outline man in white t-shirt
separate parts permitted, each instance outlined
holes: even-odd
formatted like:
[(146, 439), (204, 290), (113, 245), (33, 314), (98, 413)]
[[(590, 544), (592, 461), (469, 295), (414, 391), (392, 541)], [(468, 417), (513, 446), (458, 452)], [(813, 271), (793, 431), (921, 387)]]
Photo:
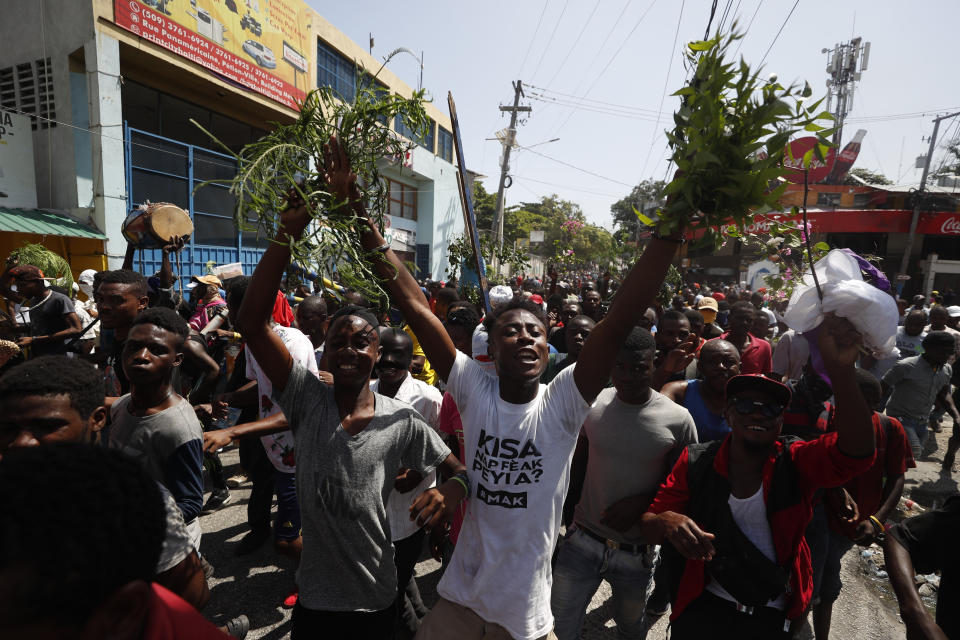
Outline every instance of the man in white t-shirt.
[[(594, 400), (606, 384), (619, 349), (659, 289), (682, 237), (653, 239), (619, 289), (604, 320), (593, 329), (575, 366), (566, 368), (546, 386), (538, 381), (548, 362), (547, 321), (541, 305), (518, 299), (485, 318), (491, 354), (499, 377), (489, 377), (471, 357), (457, 351), (439, 320), (431, 313), (419, 287), (371, 220), (361, 239), (364, 250), (382, 252), (386, 260), (373, 262), (393, 301), (410, 324), (426, 354), (458, 406), (462, 420), (471, 498), (453, 557), (437, 589), (442, 598), (423, 621), (417, 639), (452, 638), (467, 640), (498, 637), (531, 640), (552, 636), (553, 618), (550, 608), (551, 556), (559, 529), (564, 495), (569, 481), (570, 462), (581, 426)], [(346, 157), (333, 139), (326, 169), (338, 198), (350, 199), (357, 215), (366, 215)]]
[(606, 580), (612, 587), (612, 609), (619, 639), (641, 639), (645, 637), (644, 609), (658, 552), (656, 546), (648, 543), (639, 533), (640, 520), (673, 464), (687, 445), (697, 442), (696, 425), (688, 410), (651, 388), (655, 343), (652, 335), (644, 329), (634, 328), (617, 357), (612, 373), (613, 387), (600, 393), (584, 423), (574, 462), (575, 476), (585, 467), (583, 487), (574, 517), (574, 523), (560, 547), (554, 570), (551, 605), (556, 621), (555, 633), (560, 640), (579, 639), (587, 607), (602, 580)]
[[(426, 531), (409, 518), (411, 505), (425, 491), (436, 484), (436, 472), (432, 471), (424, 476), (414, 470), (403, 468), (398, 470), (393, 490), (390, 494), (386, 506), (391, 536), (394, 547), (394, 561), (397, 567), (398, 591), (397, 605), (403, 624), (414, 634), (419, 624), (413, 605), (407, 606), (405, 595), (406, 590), (418, 593), (415, 581), (411, 583), (415, 566), (421, 555)], [(374, 392), (411, 405), (433, 429), (437, 430), (442, 397), (437, 389), (413, 377), (409, 372), (413, 355), (412, 339), (401, 329), (381, 327), (379, 331), (381, 352), (375, 368), (379, 378), (370, 381), (370, 388)]]

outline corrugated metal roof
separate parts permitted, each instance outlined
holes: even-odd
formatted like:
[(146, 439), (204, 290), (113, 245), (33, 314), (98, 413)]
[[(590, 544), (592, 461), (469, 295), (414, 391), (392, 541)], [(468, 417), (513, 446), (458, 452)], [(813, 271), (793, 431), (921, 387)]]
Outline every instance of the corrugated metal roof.
[(103, 240), (107, 237), (98, 231), (62, 213), (46, 210), (13, 208), (0, 206), (0, 232), (13, 232), (97, 239)]

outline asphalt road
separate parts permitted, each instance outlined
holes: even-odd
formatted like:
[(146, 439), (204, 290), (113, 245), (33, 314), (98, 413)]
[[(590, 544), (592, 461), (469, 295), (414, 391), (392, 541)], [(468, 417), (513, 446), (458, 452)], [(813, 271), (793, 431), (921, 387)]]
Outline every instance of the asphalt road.
[[(246, 504), (250, 484), (232, 490), (232, 500), (218, 511), (202, 517), (203, 537), (200, 551), (216, 570), (210, 582), (211, 600), (203, 614), (220, 625), (232, 616), (246, 614), (252, 623), (249, 637), (276, 640), (288, 638), (290, 629), (290, 611), (282, 607), (282, 600), (294, 587), (294, 569), (290, 560), (274, 552), (270, 542), (254, 553), (243, 557), (233, 555), (233, 547), (246, 532)], [(844, 560), (843, 576), (845, 587), (834, 610), (832, 638), (840, 640), (902, 640), (905, 636), (904, 629), (896, 614), (895, 605), (881, 596), (881, 591), (859, 571), (855, 547)], [(608, 602), (611, 595), (609, 585), (604, 581), (589, 605), (583, 638), (615, 640), (616, 634)], [(425, 556), (417, 566), (417, 580), (425, 603), (430, 607), (436, 599), (436, 586), (440, 576), (440, 564)], [(228, 477), (240, 472), (236, 448), (221, 455)], [(648, 636), (649, 640), (666, 640), (667, 621), (665, 617), (656, 623)]]

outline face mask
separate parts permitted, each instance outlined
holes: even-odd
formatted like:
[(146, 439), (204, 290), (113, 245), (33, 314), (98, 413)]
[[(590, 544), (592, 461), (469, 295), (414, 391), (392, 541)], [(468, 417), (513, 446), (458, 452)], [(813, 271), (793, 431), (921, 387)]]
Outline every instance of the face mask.
[(92, 284), (84, 283), (79, 283), (79, 287), (81, 291), (89, 298), (93, 298), (93, 289)]

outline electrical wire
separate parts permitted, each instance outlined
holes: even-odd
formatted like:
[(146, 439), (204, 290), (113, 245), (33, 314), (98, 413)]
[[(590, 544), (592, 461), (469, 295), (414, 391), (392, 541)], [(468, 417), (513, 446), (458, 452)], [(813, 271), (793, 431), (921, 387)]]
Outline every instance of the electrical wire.
[[(658, 113), (656, 110), (616, 103), (598, 100), (590, 98), (579, 98), (575, 95), (556, 91), (530, 84), (525, 84), (525, 86), (543, 94), (545, 98), (560, 100), (565, 100), (573, 104), (590, 103), (600, 106), (611, 107), (618, 109), (638, 111), (654, 115)], [(659, 112), (663, 115), (669, 115), (663, 112)]]
[(623, 186), (630, 188), (634, 186), (630, 184), (610, 178), (606, 176), (584, 169), (562, 160), (555, 158), (521, 145), (517, 145), (518, 148), (544, 158), (586, 174)]
[[(646, 9), (631, 29), (620, 45), (600, 72), (596, 76), (583, 95), (589, 94), (610, 67), (630, 39), (659, 0), (652, 0)], [(572, 110), (558, 129), (562, 129), (573, 115)]]
[(673, 62), (676, 52), (679, 32), (686, 0), (682, 0), (673, 42), (668, 58), (668, 66), (663, 89), (655, 123), (650, 145), (642, 168), (639, 174), (639, 179), (643, 179), (649, 161), (657, 138), (656, 133), (660, 123), (660, 117), (668, 89)]
[(750, 20), (740, 39), (734, 52), (734, 57), (739, 53), (741, 46), (747, 35), (760, 9), (763, 4), (764, 0), (759, 0), (757, 7), (752, 15)]
[(712, 0), (712, 4), (703, 40), (708, 40), (709, 36), (710, 29), (717, 9), (718, 0)]
[(516, 180), (527, 181), (550, 186), (562, 188), (568, 190), (592, 194), (593, 195), (616, 198), (621, 197), (621, 194), (617, 194), (605, 193), (587, 189), (569, 186), (569, 185), (555, 183), (518, 175), (512, 174), (510, 175)]
[(800, 0), (795, 0), (794, 4), (791, 9), (764, 55), (761, 59), (758, 67), (762, 67), (763, 64), (768, 54), (769, 54), (798, 5)]
[(538, 22), (533, 34), (530, 39), (528, 48), (521, 63), (521, 65), (517, 73), (518, 78), (522, 77), (522, 72), (532, 48), (537, 35), (541, 26), (549, 1), (550, 0), (545, 0), (541, 12)]
[(558, 28), (565, 14), (565, 12), (569, 3), (569, 0), (565, 0), (563, 7), (545, 46), (535, 69), (530, 77), (535, 79), (538, 72), (541, 67), (543, 62), (556, 34)]
[(583, 35), (590, 23), (601, 3), (601, 0), (597, 0), (597, 1), (574, 41), (567, 49), (567, 53), (554, 73), (546, 84), (551, 85), (564, 67), (566, 63), (579, 43)]
[(658, 121), (653, 114), (647, 114), (593, 106), (585, 104), (583, 105), (547, 97), (531, 92), (528, 96), (531, 100), (535, 100), (546, 104), (555, 105), (570, 109), (617, 116), (636, 120), (652, 122)]
[[(586, 68), (588, 72), (598, 59), (606, 45), (632, 1), (633, 0), (625, 0), (624, 4), (613, 24), (610, 28), (588, 64)], [(577, 97), (587, 77), (587, 73), (585, 71), (572, 93), (576, 94), (572, 97)], [(557, 124), (560, 120), (559, 116), (554, 122), (551, 135), (558, 130)]]
[[(101, 132), (31, 113), (22, 110), (14, 107), (3, 107), (1, 109), (54, 124), (66, 127), (94, 135), (100, 136), (101, 139), (114, 140), (126, 144), (129, 142), (124, 138), (120, 138), (108, 135)], [(186, 159), (186, 153), (152, 146), (147, 144), (135, 142), (130, 140), (129, 145), (152, 151), (170, 154), (182, 159)], [(219, 167), (236, 169), (236, 165), (220, 162), (216, 162), (208, 158), (204, 158), (202, 162)], [(220, 153), (211, 151), (211, 153)]]

